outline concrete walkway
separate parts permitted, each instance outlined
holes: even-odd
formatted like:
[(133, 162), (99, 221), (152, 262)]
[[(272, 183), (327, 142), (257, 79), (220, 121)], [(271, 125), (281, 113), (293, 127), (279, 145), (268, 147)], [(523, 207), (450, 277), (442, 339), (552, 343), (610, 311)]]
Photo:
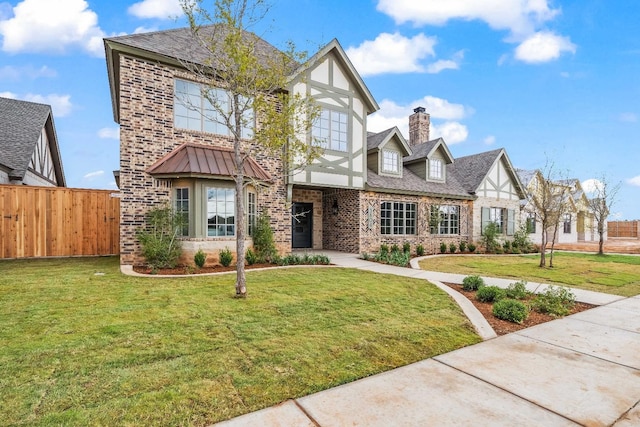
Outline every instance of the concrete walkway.
[[(608, 426), (623, 427), (640, 426), (640, 296), (624, 298), (575, 289), (576, 299), (601, 305), (597, 308), (486, 341), (426, 360), (301, 398), (217, 424), (229, 427), (252, 426), (408, 426), (444, 425), (467, 426)], [(432, 282), (460, 282), (464, 276), (420, 271), (368, 262), (355, 255), (330, 252), (329, 256), (336, 265), (372, 271), (426, 279)], [(486, 283), (507, 286), (511, 281), (485, 278)], [(487, 324), (482, 336), (487, 339), (493, 331)], [(483, 329), (481, 320), (473, 319), (476, 329)], [(544, 285), (531, 283), (529, 287), (541, 289)]]

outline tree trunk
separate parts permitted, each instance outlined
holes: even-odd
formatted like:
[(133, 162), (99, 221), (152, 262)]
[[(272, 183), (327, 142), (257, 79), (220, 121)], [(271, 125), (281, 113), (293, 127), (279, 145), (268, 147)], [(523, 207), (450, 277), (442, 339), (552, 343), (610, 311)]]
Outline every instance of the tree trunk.
[(554, 250), (555, 240), (556, 242), (559, 226), (557, 222), (554, 228), (554, 230), (553, 237), (551, 245), (549, 261), (549, 267), (553, 269), (553, 262)]
[(245, 222), (244, 199), (244, 169), (243, 171), (244, 159), (241, 150), (241, 128), (241, 113), (237, 107), (239, 98), (236, 94), (234, 97), (234, 106), (236, 106), (234, 113), (235, 119), (234, 156), (234, 160), (236, 168), (235, 185), (235, 199), (236, 211), (235, 215), (236, 231), (236, 269), (237, 275), (235, 288), (237, 297), (246, 297), (247, 291), (246, 286), (245, 263)]
[(546, 267), (546, 251), (547, 235), (547, 231), (545, 227), (545, 224), (543, 222), (542, 227), (541, 239), (540, 254), (540, 260), (539, 267), (543, 268)]
[(599, 240), (599, 244), (598, 255), (603, 255), (604, 253), (604, 246), (603, 248), (604, 242), (604, 232), (603, 227), (600, 226), (600, 223), (598, 228)]

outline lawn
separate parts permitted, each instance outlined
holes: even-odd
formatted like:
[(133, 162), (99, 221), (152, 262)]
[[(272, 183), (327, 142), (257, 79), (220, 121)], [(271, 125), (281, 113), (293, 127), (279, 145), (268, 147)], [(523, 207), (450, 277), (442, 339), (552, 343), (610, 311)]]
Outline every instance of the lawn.
[(0, 261), (0, 416), (4, 425), (206, 425), (442, 353), (481, 341), (457, 305), (447, 295), (428, 282), (355, 270), (326, 267), (281, 269), (247, 273), (249, 299), (233, 299), (234, 275), (185, 278), (137, 278), (121, 275), (116, 258), (76, 258), (64, 259)]
[(429, 258), (420, 262), (420, 267), (425, 270), (494, 277), (513, 278), (519, 280), (556, 284), (624, 296), (632, 296), (640, 294), (640, 256), (616, 255), (601, 255), (564, 252), (555, 252), (554, 257), (554, 268), (539, 268), (539, 255), (505, 256), (450, 256)]

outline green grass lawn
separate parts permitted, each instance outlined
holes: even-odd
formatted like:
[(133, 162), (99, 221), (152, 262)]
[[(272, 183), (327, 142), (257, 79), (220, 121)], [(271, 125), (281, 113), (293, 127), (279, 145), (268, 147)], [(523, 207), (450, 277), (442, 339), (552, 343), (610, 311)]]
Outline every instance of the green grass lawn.
[(539, 268), (540, 255), (504, 256), (455, 256), (437, 257), (426, 259), (420, 262), (420, 267), (425, 270), (494, 277), (513, 278), (519, 280), (556, 284), (624, 296), (632, 296), (640, 294), (640, 256), (616, 255), (602, 255), (562, 252), (554, 252), (554, 268)]
[(0, 417), (2, 425), (205, 425), (420, 360), (480, 341), (465, 316), (446, 294), (427, 282), (348, 269), (328, 268), (293, 268), (248, 273), (249, 299), (233, 299), (234, 275), (185, 278), (135, 278), (120, 274), (117, 258), (76, 258), (66, 259), (0, 261)]

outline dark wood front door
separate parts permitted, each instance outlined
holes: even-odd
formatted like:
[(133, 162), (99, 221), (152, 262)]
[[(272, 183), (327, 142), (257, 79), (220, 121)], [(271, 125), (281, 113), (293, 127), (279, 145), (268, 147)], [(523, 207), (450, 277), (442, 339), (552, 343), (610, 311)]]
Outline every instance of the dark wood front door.
[(312, 248), (313, 214), (313, 203), (294, 203), (292, 209), (292, 248)]

